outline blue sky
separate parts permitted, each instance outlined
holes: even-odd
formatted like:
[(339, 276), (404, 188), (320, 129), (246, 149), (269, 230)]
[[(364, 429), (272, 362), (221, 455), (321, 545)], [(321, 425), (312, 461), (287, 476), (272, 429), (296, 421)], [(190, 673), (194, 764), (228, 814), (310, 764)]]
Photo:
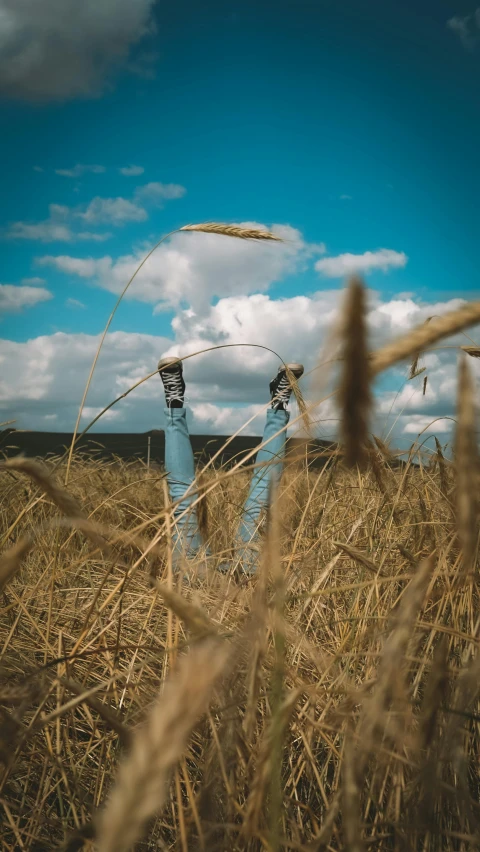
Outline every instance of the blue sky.
[[(84, 39), (76, 41), (67, 18), (57, 26), (70, 50), (49, 73), (55, 61), (41, 21), (27, 31), (49, 58), (6, 82), (0, 46), (2, 201), (2, 284), (46, 290), (45, 300), (8, 289), (0, 318), (0, 337), (19, 346), (40, 338), (55, 344), (55, 333), (93, 336), (102, 330), (116, 297), (122, 272), (121, 257), (140, 256), (159, 236), (188, 222), (215, 220), (289, 226), (306, 246), (316, 246), (297, 263), (283, 265), (274, 274), (266, 264), (263, 284), (222, 287), (223, 264), (218, 266), (218, 279), (195, 309), (200, 319), (210, 303), (267, 291), (270, 303), (343, 287), (344, 274), (325, 275), (317, 263), (349, 253), (360, 257), (386, 249), (390, 259), (380, 270), (374, 260), (360, 267), (382, 304), (411, 299), (421, 312), (422, 306), (475, 297), (478, 286), (476, 259), (478, 228), (480, 20), (474, 2), (335, 2), (255, 0), (234, 9), (216, 0), (162, 4), (140, 0), (145, 12), (124, 31), (115, 24), (121, 62), (109, 56), (99, 71)], [(171, 324), (190, 303), (188, 296), (165, 300), (165, 287), (176, 288), (159, 276), (157, 297), (139, 287), (120, 308), (111, 330), (180, 345)], [(24, 428), (48, 428), (68, 427), (70, 408), (45, 415), (48, 393), (36, 409), (29, 390), (22, 402), (11, 398), (6, 390), (4, 410), (19, 415)], [(59, 258), (104, 260), (102, 282), (95, 262), (80, 274)], [(96, 47), (113, 40), (107, 29), (96, 35), (92, 23), (81, 20)], [(198, 405), (210, 404), (204, 376), (198, 374)], [(124, 0), (102, 0), (118, 20), (125, 6)], [(23, 21), (15, 20), (17, 36), (7, 50), (20, 52)], [(76, 53), (78, 71), (69, 84), (68, 56)], [(236, 405), (235, 394), (220, 393), (217, 406)], [(18, 359), (27, 350), (8, 347), (3, 359)], [(194, 267), (197, 255), (181, 255), (187, 236), (178, 248), (179, 258)], [(16, 16), (13, 0), (0, 0), (0, 10)], [(133, 428), (129, 416), (103, 428)], [(141, 174), (124, 175), (118, 171), (133, 164)], [(87, 92), (78, 92), (80, 75), (85, 74)], [(211, 280), (215, 279), (215, 247), (212, 243)], [(58, 0), (44, 0), (36, 6), (54, 7)], [(117, 269), (116, 285), (107, 281)], [(129, 45), (127, 31), (138, 35)]]

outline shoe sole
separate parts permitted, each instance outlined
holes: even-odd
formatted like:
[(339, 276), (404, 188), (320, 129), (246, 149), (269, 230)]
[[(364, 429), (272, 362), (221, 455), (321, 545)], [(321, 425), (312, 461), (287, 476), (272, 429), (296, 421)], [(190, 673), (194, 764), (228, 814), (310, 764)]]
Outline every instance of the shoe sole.
[(177, 358), (173, 357), (167, 357), (169, 358), (160, 359), (157, 365), (157, 371), (165, 370), (172, 366), (178, 367), (183, 374), (183, 366), (182, 361)]
[(287, 367), (292, 374), (298, 379), (303, 375), (304, 371), (304, 365), (297, 363), (289, 363), (284, 366), (280, 366), (278, 370), (277, 376), (283, 372), (285, 372), (285, 367)]

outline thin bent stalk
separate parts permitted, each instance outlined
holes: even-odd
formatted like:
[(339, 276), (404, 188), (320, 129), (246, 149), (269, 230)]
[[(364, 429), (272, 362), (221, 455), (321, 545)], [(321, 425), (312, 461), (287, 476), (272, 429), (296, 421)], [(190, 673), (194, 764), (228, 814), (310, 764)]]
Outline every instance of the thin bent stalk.
[(78, 430), (83, 410), (100, 352), (109, 328), (117, 310), (123, 298), (137, 274), (159, 245), (177, 231), (172, 231), (160, 239), (147, 254), (141, 262), (127, 283), (117, 300), (107, 322), (98, 347), (96, 351), (81, 401), (68, 456), (66, 473), (65, 478), (65, 485), (68, 484), (71, 463)]
[(100, 352), (110, 325), (123, 298), (138, 273), (160, 244), (175, 234), (184, 231), (194, 231), (224, 235), (236, 238), (259, 241), (264, 240), (271, 240), (283, 243), (283, 239), (270, 233), (256, 229), (245, 229), (235, 226), (231, 226), (221, 223), (201, 223), (193, 225), (187, 225), (170, 232), (159, 240), (146, 255), (138, 266), (120, 294), (107, 322), (93, 361), (82, 398), (76, 422), (68, 457), (65, 481), (67, 485), (77, 433), (83, 410)]

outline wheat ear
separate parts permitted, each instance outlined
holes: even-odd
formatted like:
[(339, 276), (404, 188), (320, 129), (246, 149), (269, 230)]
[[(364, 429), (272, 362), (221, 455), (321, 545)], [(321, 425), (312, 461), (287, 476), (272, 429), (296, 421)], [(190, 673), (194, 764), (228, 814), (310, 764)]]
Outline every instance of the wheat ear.
[(222, 235), (248, 240), (262, 240), (283, 242), (282, 238), (268, 231), (251, 228), (244, 228), (234, 225), (230, 225), (223, 223), (209, 222), (207, 223), (183, 225), (178, 231), (192, 231)]
[(472, 357), (480, 358), (480, 347), (466, 346), (462, 346), (461, 349), (467, 354)]
[(474, 569), (478, 534), (478, 511), (477, 480), (479, 465), (476, 432), (473, 380), (465, 356), (461, 356), (459, 367), (457, 406), (457, 423), (455, 437), (456, 484), (456, 508), (458, 536), (463, 554), (463, 573), (467, 574)]
[(342, 338), (343, 358), (342, 375), (339, 391), (339, 405), (341, 413), (341, 436), (344, 447), (345, 462), (348, 466), (363, 465), (367, 459), (368, 425), (372, 401), (370, 386), (370, 367), (367, 344), (365, 288), (360, 278), (354, 276), (350, 282), (346, 300)]
[(371, 355), (371, 372), (376, 375), (399, 361), (410, 357), (415, 353), (443, 338), (452, 335), (480, 322), (480, 301), (470, 303), (455, 311), (450, 312), (441, 317), (437, 317), (429, 323), (420, 325), (407, 334), (401, 337)]

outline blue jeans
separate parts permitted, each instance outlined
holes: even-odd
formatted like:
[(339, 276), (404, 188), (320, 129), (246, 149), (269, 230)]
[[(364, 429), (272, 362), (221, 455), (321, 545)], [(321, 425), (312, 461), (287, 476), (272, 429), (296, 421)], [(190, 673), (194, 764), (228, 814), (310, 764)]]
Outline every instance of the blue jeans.
[[(185, 408), (166, 408), (165, 413), (166, 424), (165, 441), (165, 464), (170, 497), (174, 504), (173, 557), (174, 563), (183, 555), (190, 559), (198, 554), (203, 545), (197, 522), (195, 509), (190, 507), (197, 498), (195, 492), (195, 464), (187, 425)], [(246, 573), (254, 573), (257, 566), (255, 547), (262, 512), (268, 508), (269, 502), (282, 474), (286, 440), (286, 426), (289, 421), (289, 413), (284, 410), (275, 411), (268, 408), (261, 449), (257, 452), (256, 465), (238, 531), (238, 540), (241, 564)]]

